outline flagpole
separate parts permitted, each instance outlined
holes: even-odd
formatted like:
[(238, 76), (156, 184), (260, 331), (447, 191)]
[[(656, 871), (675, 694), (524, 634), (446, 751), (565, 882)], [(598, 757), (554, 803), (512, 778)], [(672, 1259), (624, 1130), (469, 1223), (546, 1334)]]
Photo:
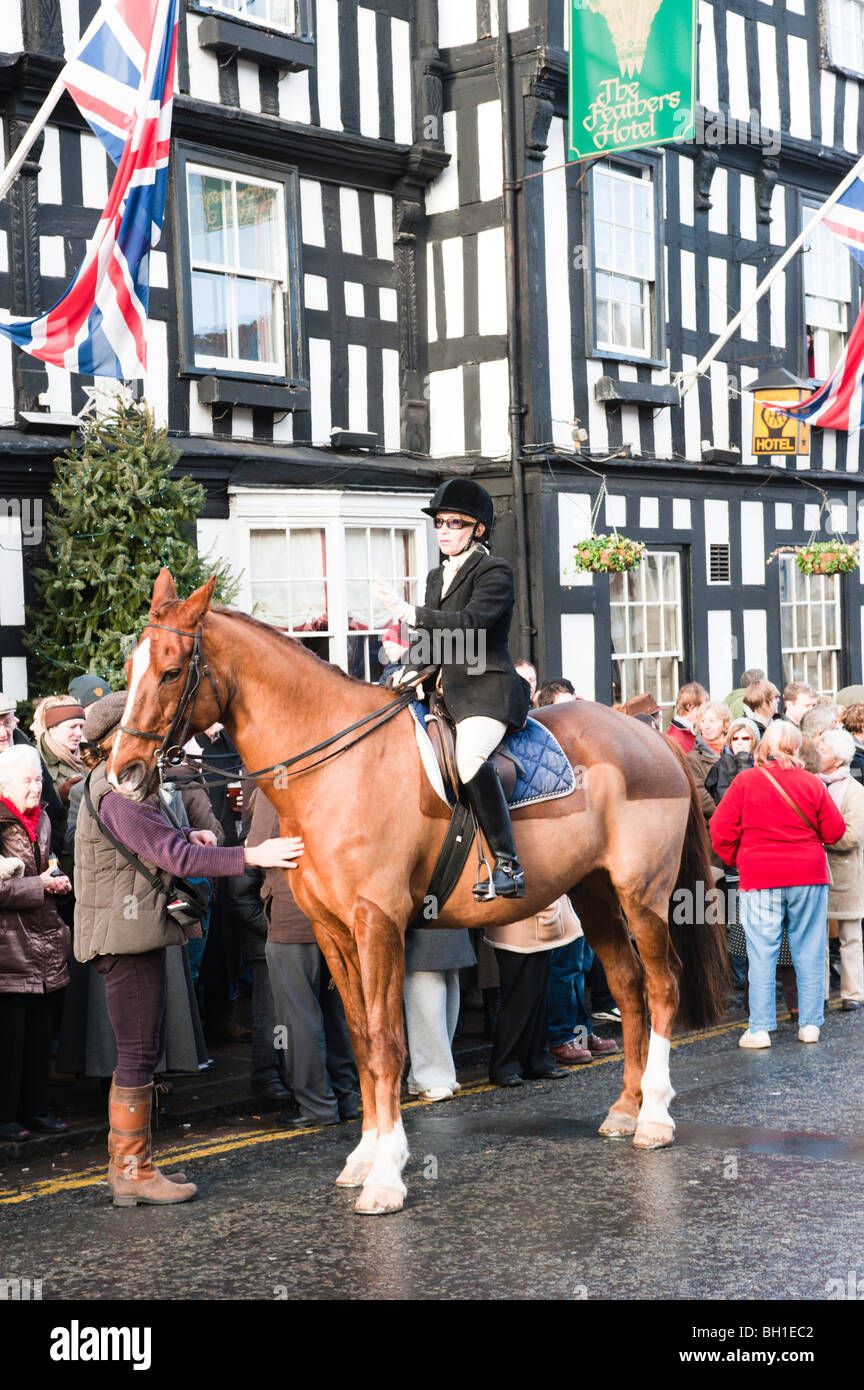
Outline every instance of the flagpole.
[[(25, 161), (29, 152), (65, 91), (65, 75), (70, 62), (67, 62), (52, 86), (42, 106), (28, 128), (0, 177), (0, 201), (5, 196)], [(94, 32), (104, 22), (105, 4), (103, 3), (80, 39), (72, 61), (78, 57)]]
[(755, 294), (745, 307), (741, 309), (707, 353), (691, 372), (682, 373), (677, 382), (681, 399), (687, 393), (715, 359), (722, 349), (734, 335), (755, 306), (778, 279), (794, 256), (823, 218), (864, 171), (864, 154), (834, 191), (816, 211), (797, 238), (793, 241), (758, 287)]

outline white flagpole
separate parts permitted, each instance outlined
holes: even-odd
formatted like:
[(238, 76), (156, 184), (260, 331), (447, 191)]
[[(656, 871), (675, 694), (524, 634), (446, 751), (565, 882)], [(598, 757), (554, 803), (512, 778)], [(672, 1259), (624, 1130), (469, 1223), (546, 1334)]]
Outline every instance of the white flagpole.
[[(51, 88), (42, 106), (22, 139), (0, 178), (0, 200), (5, 196), (24, 163), (29, 152), (65, 91), (65, 74), (68, 66), (67, 62)], [(113, 4), (115, 0), (105, 0), (82, 36), (74, 56), (77, 57), (86, 45), (92, 35), (104, 20), (106, 4)]]
[(833, 192), (813, 215), (800, 234), (791, 244), (759, 285), (755, 294), (745, 307), (734, 317), (709, 351), (691, 372), (681, 374), (678, 380), (679, 393), (682, 398), (704, 373), (722, 349), (734, 335), (753, 308), (777, 280), (791, 260), (820, 222), (846, 191), (864, 171), (864, 154)]

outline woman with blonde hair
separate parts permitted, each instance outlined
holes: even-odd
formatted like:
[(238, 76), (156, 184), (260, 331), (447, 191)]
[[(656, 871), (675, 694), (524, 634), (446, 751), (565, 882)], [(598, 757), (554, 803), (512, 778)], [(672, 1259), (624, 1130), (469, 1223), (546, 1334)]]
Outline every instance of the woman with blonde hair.
[(800, 757), (801, 731), (788, 721), (776, 720), (767, 727), (755, 755), (755, 766), (736, 775), (708, 826), (714, 848), (724, 863), (736, 865), (740, 876), (739, 903), (749, 958), (749, 1024), (738, 1045), (750, 1048), (770, 1047), (770, 1032), (776, 1028), (775, 977), (783, 931), (785, 925), (798, 985), (800, 1018), (799, 1041), (817, 1043), (824, 1016), (824, 961), (827, 938), (827, 902), (829, 878), (825, 844), (833, 844), (845, 834), (846, 824), (823, 783), (803, 768)]
[(722, 754), (725, 747), (732, 716), (728, 706), (719, 702), (711, 702), (705, 706), (698, 721), (697, 731), (706, 745), (718, 756)]

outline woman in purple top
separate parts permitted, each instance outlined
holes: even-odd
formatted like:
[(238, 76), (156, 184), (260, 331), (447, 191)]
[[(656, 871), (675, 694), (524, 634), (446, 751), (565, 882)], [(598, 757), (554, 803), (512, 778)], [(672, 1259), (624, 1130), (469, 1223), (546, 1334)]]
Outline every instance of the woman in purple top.
[[(166, 949), (200, 928), (184, 928), (168, 914), (169, 894), (152, 885), (153, 872), (160, 871), (167, 888), (171, 878), (226, 877), (242, 874), (246, 865), (287, 869), (295, 867), (304, 847), (299, 838), (272, 838), (252, 848), (217, 846), (212, 831), (179, 829), (169, 821), (157, 796), (133, 803), (109, 787), (104, 767), (125, 706), (125, 691), (95, 701), (86, 712), (84, 763), (91, 769), (88, 787), (95, 817), (86, 798), (80, 808), (75, 841), (75, 956), (80, 961), (91, 961), (104, 978), (107, 1008), (117, 1043), (118, 1059), (109, 1099), (109, 1181), (116, 1205), (165, 1204), (189, 1200), (197, 1190), (181, 1173), (167, 1179), (152, 1163), (150, 1124), (154, 1072), (163, 1051), (166, 1008)], [(112, 845), (109, 835), (142, 860), (143, 873)]]

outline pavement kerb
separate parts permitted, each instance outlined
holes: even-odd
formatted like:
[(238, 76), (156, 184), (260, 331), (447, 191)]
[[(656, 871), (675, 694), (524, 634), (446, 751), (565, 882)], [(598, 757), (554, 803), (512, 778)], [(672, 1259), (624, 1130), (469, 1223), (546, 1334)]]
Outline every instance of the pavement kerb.
[[(159, 1164), (165, 1166), (189, 1159), (202, 1158), (269, 1143), (297, 1140), (324, 1130), (325, 1126), (315, 1126), (307, 1129), (241, 1133), (222, 1140), (195, 1144), (183, 1144), (160, 1150), (156, 1157)], [(0, 1189), (0, 1206), (13, 1205), (43, 1197), (107, 1183), (107, 1165), (87, 1169), (71, 1176), (38, 1180), (17, 1191)], [(740, 1019), (673, 1039), (670, 1046), (674, 1049), (736, 1030), (744, 1031)], [(488, 1082), (466, 1083), (447, 1105), (457, 1105), (462, 1098), (499, 1090), (499, 1086)], [(622, 1053), (620, 1049), (616, 1053), (594, 1059), (590, 1070), (621, 1060)], [(432, 1104), (418, 1099), (404, 1102), (401, 1108), (406, 1111)], [(828, 1011), (840, 1009), (840, 1001), (829, 1004)], [(787, 1013), (778, 1015), (778, 1022), (789, 1021)], [(582, 1068), (575, 1066), (567, 1069), (578, 1073)]]

